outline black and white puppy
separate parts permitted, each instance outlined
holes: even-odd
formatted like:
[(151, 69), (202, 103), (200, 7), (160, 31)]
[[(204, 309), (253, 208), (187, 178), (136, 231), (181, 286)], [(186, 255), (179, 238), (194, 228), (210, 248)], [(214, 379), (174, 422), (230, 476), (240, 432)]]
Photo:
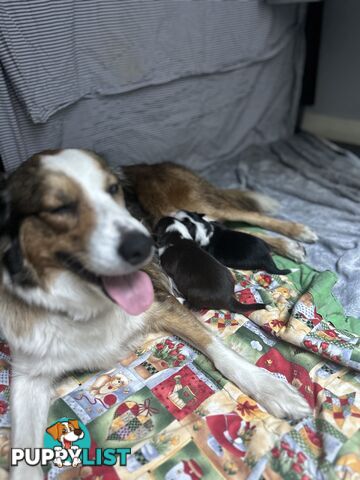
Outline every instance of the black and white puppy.
[(179, 220), (185, 225), (193, 240), (220, 262), (229, 267), (237, 269), (254, 270), (264, 270), (269, 273), (283, 275), (290, 273), (289, 269), (279, 269), (272, 258), (268, 244), (261, 239), (250, 234), (236, 231), (226, 228), (218, 222), (211, 221), (202, 214), (185, 211), (178, 211), (174, 216), (175, 219)]
[(164, 217), (157, 224), (154, 231), (162, 268), (175, 284), (176, 288), (186, 300), (189, 307), (196, 309), (222, 309), (237, 313), (242, 313), (265, 308), (266, 304), (242, 304), (237, 301), (234, 295), (235, 279), (228, 269), (199, 246), (192, 238), (185, 225), (180, 221), (171, 217)]

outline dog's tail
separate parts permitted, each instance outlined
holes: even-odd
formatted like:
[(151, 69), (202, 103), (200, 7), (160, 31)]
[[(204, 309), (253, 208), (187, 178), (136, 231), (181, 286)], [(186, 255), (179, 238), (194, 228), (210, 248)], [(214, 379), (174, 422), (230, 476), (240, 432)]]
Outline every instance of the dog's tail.
[(274, 267), (267, 267), (263, 269), (267, 272), (267, 273), (281, 275), (287, 275), (292, 272), (291, 271), (290, 269), (278, 269), (274, 264)]
[(279, 269), (275, 263), (271, 255), (270, 254), (264, 258), (262, 267), (267, 273), (281, 275), (286, 275), (292, 272), (291, 271), (290, 269)]
[(230, 312), (239, 313), (249, 312), (250, 311), (264, 309), (266, 306), (266, 304), (260, 303), (247, 304), (243, 304), (239, 302), (233, 297), (231, 301), (228, 309)]
[(278, 209), (279, 205), (277, 201), (265, 195), (256, 192), (248, 191), (244, 191), (237, 189), (219, 189), (220, 194), (223, 198), (225, 200), (233, 205), (238, 208), (261, 213), (270, 214), (275, 213)]

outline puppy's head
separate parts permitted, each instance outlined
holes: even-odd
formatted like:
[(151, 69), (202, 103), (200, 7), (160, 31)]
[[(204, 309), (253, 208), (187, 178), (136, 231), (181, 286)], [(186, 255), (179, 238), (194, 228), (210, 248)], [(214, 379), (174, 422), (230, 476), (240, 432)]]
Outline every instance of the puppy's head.
[(163, 217), (156, 225), (154, 229), (154, 234), (156, 241), (157, 247), (160, 248), (167, 246), (177, 240), (181, 239), (185, 239), (192, 240), (191, 236), (185, 225), (180, 221), (172, 217)]
[(207, 218), (204, 214), (182, 210), (180, 210), (174, 214), (174, 218), (181, 222), (185, 226), (191, 237), (195, 242), (199, 245), (203, 247), (208, 245), (213, 234), (214, 228), (211, 222)]
[(119, 180), (111, 171), (100, 157), (88, 151), (73, 149), (55, 151), (45, 151), (32, 157), (10, 176), (7, 183), (7, 189), (10, 200), (10, 218), (7, 223), (7, 233), (10, 243), (4, 255), (4, 264), (9, 263), (9, 272), (13, 282), (20, 282), (44, 286), (52, 273), (66, 269), (70, 270), (84, 279), (94, 281), (102, 277), (125, 276), (137, 271), (150, 260), (153, 252), (151, 236), (142, 224), (129, 214), (125, 206), (123, 193)]

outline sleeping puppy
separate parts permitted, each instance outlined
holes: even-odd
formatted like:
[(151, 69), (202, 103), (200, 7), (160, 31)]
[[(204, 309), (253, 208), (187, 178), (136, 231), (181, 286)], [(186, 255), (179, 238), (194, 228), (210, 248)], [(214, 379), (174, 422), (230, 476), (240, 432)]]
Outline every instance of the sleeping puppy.
[(285, 275), (291, 272), (287, 269), (278, 269), (272, 258), (269, 247), (266, 242), (259, 238), (249, 234), (228, 229), (216, 222), (210, 221), (204, 215), (186, 211), (178, 211), (174, 217), (182, 222), (186, 227), (192, 239), (220, 262), (229, 267), (237, 269), (254, 270), (263, 270), (272, 274)]
[(173, 281), (181, 295), (185, 297), (188, 306), (195, 309), (222, 309), (238, 313), (265, 308), (265, 304), (239, 304), (234, 295), (235, 281), (230, 271), (200, 247), (193, 240), (184, 224), (180, 221), (171, 217), (165, 217), (158, 222), (155, 228), (155, 234), (158, 246), (161, 266)]

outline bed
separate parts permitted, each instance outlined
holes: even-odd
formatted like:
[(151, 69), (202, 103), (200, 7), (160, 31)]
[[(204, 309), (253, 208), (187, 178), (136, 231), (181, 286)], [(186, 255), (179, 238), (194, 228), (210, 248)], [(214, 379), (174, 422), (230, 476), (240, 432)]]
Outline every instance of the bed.
[[(360, 406), (360, 353), (357, 287), (359, 283), (358, 194), (357, 175), (360, 159), (349, 152), (307, 134), (299, 134), (265, 146), (251, 147), (219, 169), (217, 165), (208, 166), (201, 173), (223, 187), (246, 186), (270, 194), (280, 202), (282, 217), (306, 222), (320, 235), (319, 243), (308, 247), (308, 264), (300, 264), (275, 255), (277, 266), (292, 269), (288, 276), (269, 275), (265, 272), (236, 271), (236, 295), (244, 303), (264, 302), (268, 307), (245, 316), (224, 311), (196, 311), (200, 319), (247, 359), (297, 387), (314, 410), (314, 415), (294, 424), (270, 416), (255, 402), (222, 376), (205, 357), (179, 338), (163, 336), (148, 338), (142, 347), (107, 371), (70, 375), (59, 384), (49, 418), (49, 425), (60, 418), (77, 418), (88, 431), (92, 440), (91, 449), (125, 447), (132, 449), (126, 466), (106, 467), (51, 468), (46, 475), (49, 480), (64, 480), (73, 478), (147, 480), (230, 479), (273, 479), (356, 478), (360, 471), (359, 450)], [(0, 417), (3, 446), (1, 461), (5, 465), (10, 423), (8, 403), (10, 351), (3, 341), (0, 345), (2, 368), (0, 392)], [(123, 380), (110, 391), (105, 387), (119, 376)]]
[[(223, 311), (196, 312), (203, 322), (246, 358), (296, 386), (314, 409), (315, 415), (295, 424), (275, 419), (218, 373), (207, 359), (177, 337), (148, 338), (141, 348), (106, 372), (75, 373), (59, 383), (48, 424), (62, 417), (78, 419), (91, 432), (92, 448), (129, 446), (132, 450), (127, 466), (60, 469), (53, 467), (47, 472), (48, 479), (126, 480), (259, 479), (354, 479), (360, 476), (360, 360), (359, 345), (360, 323), (360, 241), (359, 237), (360, 159), (345, 149), (302, 132), (294, 135), (304, 57), (304, 6), (298, 3), (279, 5), (261, 0), (234, 2), (177, 2), (173, 10), (166, 1), (118, 2), (113, 0), (78, 2), (2, 1), (3, 24), (1, 29), (2, 91), (0, 153), (7, 172), (12, 170), (33, 153), (45, 148), (79, 147), (95, 149), (117, 167), (123, 164), (172, 160), (192, 167), (220, 186), (248, 188), (269, 194), (279, 202), (279, 216), (309, 224), (319, 235), (319, 243), (308, 246), (306, 265), (276, 256), (277, 265), (293, 269), (291, 274), (281, 277), (261, 272), (238, 271), (236, 293), (243, 302), (265, 301), (267, 309), (244, 316)], [(0, 465), (6, 467), (9, 442), (10, 349), (5, 341), (0, 341)], [(110, 394), (97, 388), (119, 375), (127, 380)]]

